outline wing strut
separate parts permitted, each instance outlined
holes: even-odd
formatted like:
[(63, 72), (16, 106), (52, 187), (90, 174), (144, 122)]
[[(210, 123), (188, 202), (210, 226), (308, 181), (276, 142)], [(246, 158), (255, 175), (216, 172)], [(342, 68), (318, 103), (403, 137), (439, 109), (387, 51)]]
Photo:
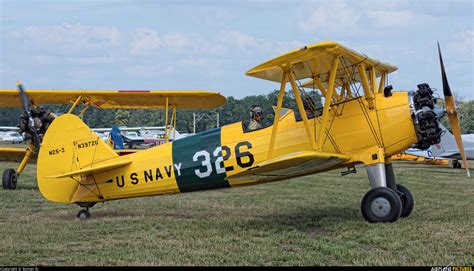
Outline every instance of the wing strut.
[(288, 72), (288, 75), (295, 99), (297, 103), (298, 109), (302, 118), (308, 138), (309, 141), (311, 145), (311, 150), (316, 150), (316, 146), (314, 141), (315, 135), (312, 135), (311, 129), (309, 125), (308, 119), (301, 99), (297, 85), (296, 85), (294, 76), (292, 72)]
[(81, 101), (82, 100), (82, 96), (81, 95), (78, 97), (77, 98), (67, 113), (70, 114), (72, 114), (74, 110)]
[(176, 140), (176, 121), (177, 123), (176, 116), (176, 107), (174, 104), (173, 109), (173, 140)]
[(280, 114), (282, 106), (282, 102), (283, 102), (286, 85), (287, 77), (287, 70), (283, 73), (281, 85), (278, 98), (277, 104), (277, 108), (275, 111), (275, 116), (270, 141), (268, 152), (268, 159), (274, 158), (273, 157), (273, 152), (275, 141), (276, 136), (278, 128), (279, 118), (280, 120)]
[(331, 70), (328, 82), (328, 87), (326, 91), (325, 101), (323, 109), (321, 125), (319, 132), (319, 135), (317, 139), (316, 145), (318, 149), (318, 150), (322, 150), (323, 140), (323, 136), (325, 133), (328, 123), (329, 114), (329, 110), (331, 102), (331, 98), (333, 94), (335, 87), (335, 82), (337, 70), (337, 68), (339, 64), (339, 58), (335, 56), (332, 63)]
[(282, 106), (287, 80), (290, 82), (295, 99), (297, 103), (298, 109), (302, 118), (309, 141), (311, 145), (312, 150), (316, 149), (315, 143), (314, 136), (311, 131), (306, 113), (299, 92), (299, 90), (296, 84), (292, 69), (285, 66), (282, 67), (283, 71), (281, 85), (277, 103), (277, 108), (275, 114), (274, 123), (270, 140), (268, 152), (268, 159), (273, 158), (273, 152), (278, 128), (278, 124), (280, 117), (280, 113)]
[(386, 76), (387, 74), (386, 72), (382, 72), (379, 84), (378, 93), (383, 93), (385, 85)]
[[(369, 84), (369, 80), (368, 80), (365, 67), (363, 63), (357, 65), (358, 70), (364, 92), (365, 98), (368, 103), (369, 107), (369, 109), (374, 109), (374, 93), (373, 93)], [(372, 82), (376, 82), (373, 79)], [(372, 89), (375, 90), (375, 88)]]
[[(312, 150), (322, 150), (323, 141), (324, 135), (328, 125), (329, 114), (329, 110), (333, 96), (335, 92), (335, 83), (338, 65), (339, 65), (339, 57), (335, 57), (332, 63), (331, 70), (328, 82), (328, 86), (327, 90), (321, 89), (325, 97), (325, 102), (323, 110), (321, 125), (319, 132), (319, 135), (316, 142), (316, 135), (312, 133), (309, 123), (298, 88), (296, 84), (294, 75), (292, 69), (286, 66), (282, 67), (283, 71), (278, 99), (276, 112), (269, 145), (268, 154), (268, 159), (273, 158), (273, 152), (278, 130), (278, 123), (280, 118), (279, 113), (281, 110), (287, 81), (289, 81), (301, 116), (303, 121), (308, 139)], [(320, 81), (316, 80), (316, 82), (322, 85)]]
[(168, 117), (169, 104), (169, 100), (167, 96), (165, 99), (165, 129), (165, 133), (164, 142), (167, 143), (168, 141), (168, 123), (169, 115)]

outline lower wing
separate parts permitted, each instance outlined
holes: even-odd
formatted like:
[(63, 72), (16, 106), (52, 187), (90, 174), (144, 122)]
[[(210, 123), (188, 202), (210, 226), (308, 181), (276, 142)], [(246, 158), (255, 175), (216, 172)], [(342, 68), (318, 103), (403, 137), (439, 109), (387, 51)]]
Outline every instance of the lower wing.
[(274, 180), (290, 178), (297, 176), (313, 173), (325, 170), (341, 164), (349, 160), (349, 156), (341, 154), (312, 151), (302, 151), (281, 156), (267, 160), (251, 168), (226, 178), (230, 180), (248, 179), (269, 181)]

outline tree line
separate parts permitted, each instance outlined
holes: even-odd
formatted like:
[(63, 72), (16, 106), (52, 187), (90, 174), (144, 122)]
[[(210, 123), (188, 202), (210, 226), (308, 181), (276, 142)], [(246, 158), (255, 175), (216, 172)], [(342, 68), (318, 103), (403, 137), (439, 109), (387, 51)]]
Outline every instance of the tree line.
[[(206, 116), (196, 123), (196, 133), (217, 127), (216, 115), (219, 114), (219, 126), (220, 126), (242, 121), (247, 125), (250, 119), (250, 107), (253, 105), (258, 105), (262, 107), (265, 115), (263, 122), (264, 126), (272, 124), (274, 115), (272, 106), (275, 106), (278, 98), (278, 90), (275, 90), (265, 95), (254, 95), (245, 97), (241, 99), (237, 99), (231, 96), (227, 98), (226, 104), (218, 108), (211, 110), (177, 110), (177, 131), (184, 133), (193, 133), (193, 113)], [(138, 127), (149, 126), (164, 126), (165, 120), (165, 110), (161, 109), (110, 109), (104, 110), (95, 108), (90, 108), (85, 114), (83, 120), (91, 128), (118, 126)], [(461, 130), (463, 134), (468, 133), (474, 133), (474, 101), (457, 102)], [(0, 126), (17, 126), (19, 122), (22, 110), (18, 108), (0, 108)], [(298, 118), (299, 114), (297, 107), (296, 102), (291, 92), (286, 92), (283, 104), (283, 107), (293, 109)], [(45, 105), (44, 107), (57, 114), (66, 113), (70, 106), (66, 105)], [(307, 95), (311, 97), (316, 103), (316, 108), (322, 107), (321, 97), (320, 94), (314, 91), (308, 91)], [(449, 129), (446, 116), (442, 122)], [(75, 110), (79, 113), (80, 108)]]

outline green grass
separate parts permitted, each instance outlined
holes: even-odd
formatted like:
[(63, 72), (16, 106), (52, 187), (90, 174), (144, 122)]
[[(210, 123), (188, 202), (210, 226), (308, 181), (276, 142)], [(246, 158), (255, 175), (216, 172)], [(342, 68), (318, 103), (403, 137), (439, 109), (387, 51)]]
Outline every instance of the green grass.
[[(425, 265), (472, 264), (474, 251), (474, 179), (468, 179), (463, 171), (445, 167), (405, 163), (396, 163), (394, 167), (398, 182), (408, 187), (415, 197), (415, 208), (410, 217), (391, 224), (368, 224), (360, 214), (360, 200), (370, 187), (363, 167), (357, 167), (358, 173), (343, 177), (336, 171), (264, 185), (243, 188), (198, 192), (185, 194), (114, 201), (96, 205), (91, 211), (92, 219), (82, 222), (75, 217), (79, 206), (58, 204), (46, 201), (37, 189), (35, 178), (35, 166), (29, 165), (21, 177), (16, 191), (0, 190), (0, 266), (37, 265)], [(10, 167), (16, 168), (16, 164), (0, 163), (0, 170)]]

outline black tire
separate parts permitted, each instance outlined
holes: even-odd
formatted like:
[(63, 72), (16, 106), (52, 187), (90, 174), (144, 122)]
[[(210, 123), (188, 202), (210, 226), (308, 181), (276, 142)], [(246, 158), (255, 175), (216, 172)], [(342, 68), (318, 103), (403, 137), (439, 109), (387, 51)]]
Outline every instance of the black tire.
[(401, 214), (402, 208), (402, 203), (399, 197), (395, 191), (386, 187), (377, 187), (367, 192), (363, 198), (361, 205), (361, 209), (363, 217), (369, 222), (372, 223), (389, 222), (391, 223), (397, 221)]
[(401, 200), (402, 204), (402, 211), (400, 217), (404, 217), (402, 218), (408, 217), (411, 213), (414, 207), (414, 200), (413, 196), (409, 190), (404, 186), (399, 184), (397, 184), (397, 193), (399, 196)]
[(82, 220), (85, 220), (90, 218), (90, 212), (87, 210), (80, 210), (77, 215), (78, 218)]
[(17, 181), (18, 177), (16, 171), (12, 169), (6, 169), (3, 174), (3, 181), (2, 179), (3, 188), (6, 189), (15, 190), (17, 186)]
[(457, 168), (458, 169), (462, 168), (461, 163), (457, 160), (453, 160), (452, 162), (453, 168)]

